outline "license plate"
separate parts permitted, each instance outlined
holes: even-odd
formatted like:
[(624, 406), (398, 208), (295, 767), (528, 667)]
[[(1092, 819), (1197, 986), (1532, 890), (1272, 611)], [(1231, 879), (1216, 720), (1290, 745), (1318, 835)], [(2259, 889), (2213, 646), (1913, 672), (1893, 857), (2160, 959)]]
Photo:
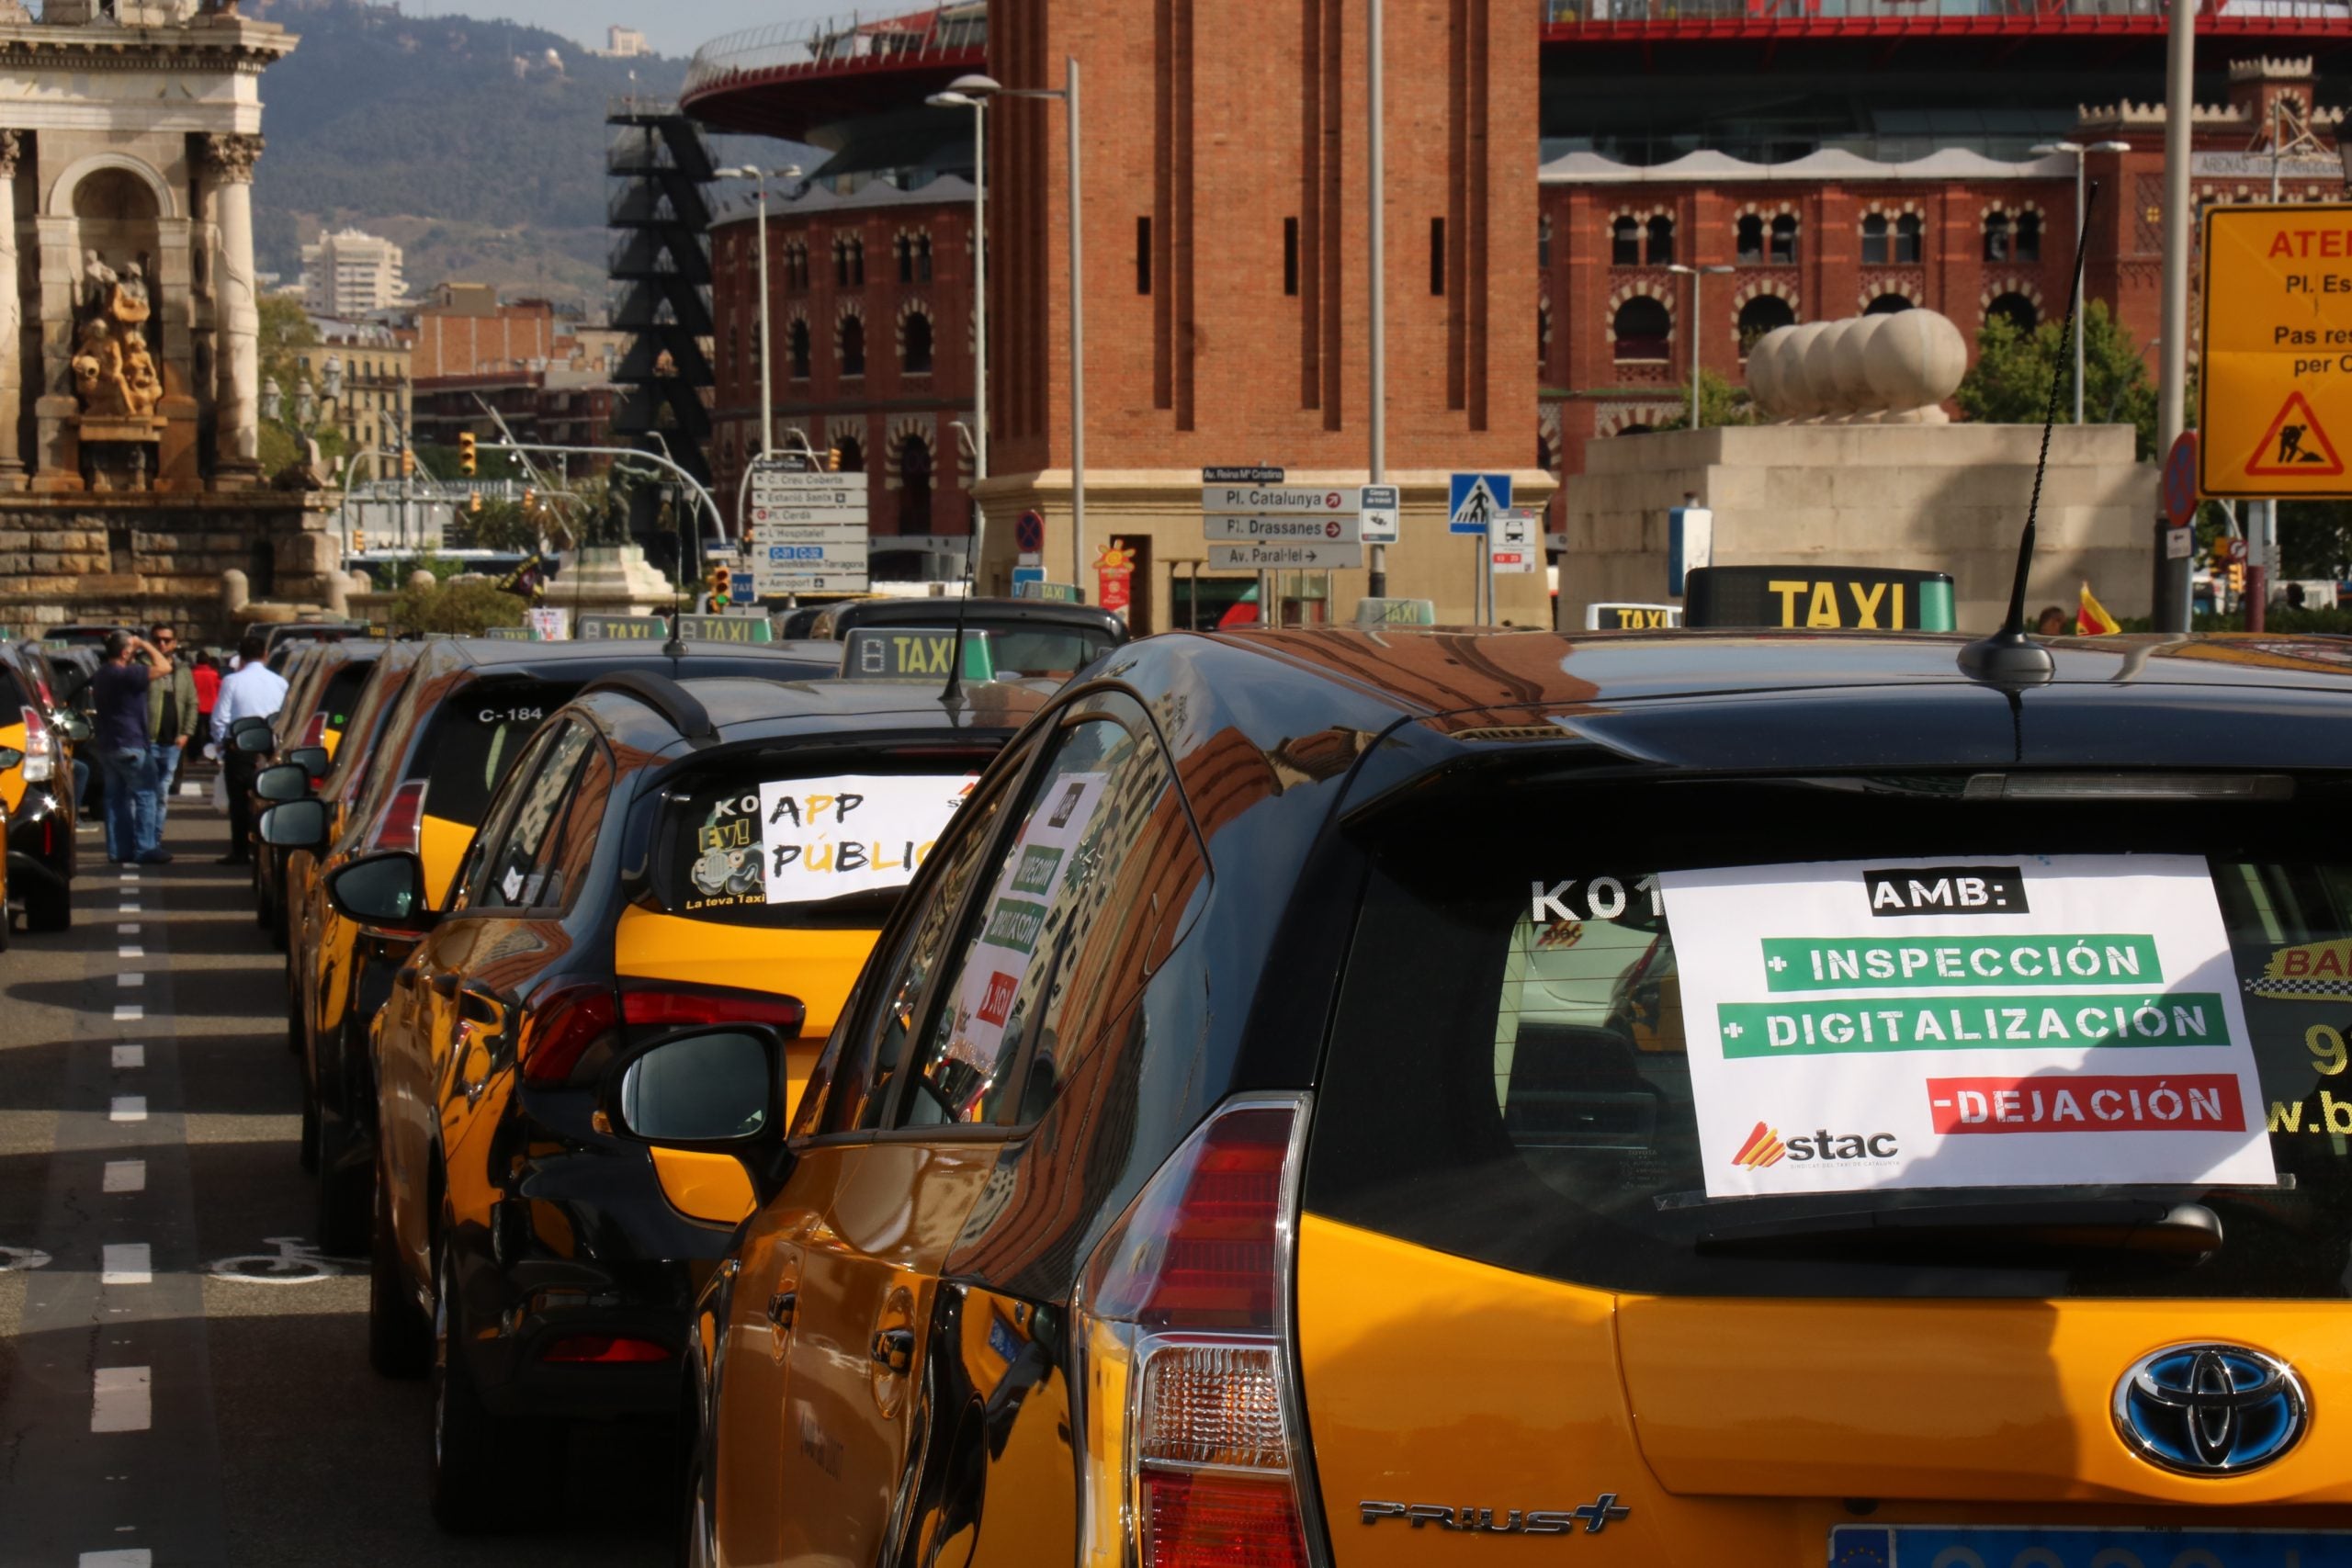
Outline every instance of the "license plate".
[(1829, 1532), (1829, 1568), (2352, 1568), (2352, 1532), (2202, 1529), (1841, 1526)]

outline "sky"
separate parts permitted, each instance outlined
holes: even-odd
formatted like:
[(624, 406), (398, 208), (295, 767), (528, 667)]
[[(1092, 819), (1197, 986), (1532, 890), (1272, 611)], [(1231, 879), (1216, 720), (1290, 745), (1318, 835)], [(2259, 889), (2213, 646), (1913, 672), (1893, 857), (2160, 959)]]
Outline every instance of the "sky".
[(468, 15), (487, 19), (508, 18), (542, 27), (601, 48), (607, 26), (637, 27), (646, 32), (650, 45), (666, 56), (689, 57), (700, 44), (720, 34), (803, 17), (829, 15), (855, 9), (855, 0), (830, 6), (823, 0), (408, 0), (403, 8), (413, 16)]

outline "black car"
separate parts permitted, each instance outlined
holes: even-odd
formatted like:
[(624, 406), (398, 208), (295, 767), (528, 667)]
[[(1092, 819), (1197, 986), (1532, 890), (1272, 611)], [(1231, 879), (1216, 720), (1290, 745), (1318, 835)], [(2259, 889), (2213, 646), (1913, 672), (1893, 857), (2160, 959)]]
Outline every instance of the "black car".
[[(728, 1021), (613, 1056), (594, 1095), (616, 1133), (673, 1149), (738, 1154), (763, 1202), (702, 1295), (684, 1378), (695, 1429), (686, 1537), (693, 1562), (1406, 1562), (1562, 1542), (1556, 1551), (1645, 1564), (1928, 1559), (2001, 1560), (2069, 1531), (2108, 1531), (2099, 1561), (2173, 1561), (2180, 1542), (2341, 1524), (2304, 1501), (2341, 1474), (2324, 1440), (2241, 1477), (2352, 1393), (2342, 1351), (2352, 1178), (2341, 1139), (2352, 872), (2316, 829), (2352, 801), (2352, 646), (2333, 638), (2062, 639), (2048, 683), (1970, 679), (1953, 637), (1429, 632), (1394, 628), (1154, 637), (1099, 662), (1004, 752), (899, 905), (786, 1128), (772, 1035)], [(2208, 1341), (2214, 1410), (2262, 1412), (2200, 1459), (2164, 1425), (2191, 1346)], [(2090, 1120), (2124, 1136), (2052, 1138)]]
[(688, 1021), (754, 1017), (810, 1038), (806, 1052), (778, 1061), (786, 1087), (806, 1071), (898, 895), (980, 773), (1046, 698), (1022, 682), (980, 682), (957, 700), (925, 683), (688, 680), (639, 671), (599, 681), (548, 717), (496, 794), (444, 911), (424, 911), (425, 866), (402, 850), (356, 858), (327, 876), (328, 892), (346, 919), (424, 933), (373, 1029), (379, 1158), (370, 1336), (379, 1367), (435, 1374), (433, 1506), (445, 1527), (476, 1529), (524, 1500), (563, 1451), (548, 1421), (572, 1416), (672, 1416), (693, 1298), (749, 1209), (751, 1190), (732, 1158), (649, 1153), (611, 1136), (591, 1091), (614, 1058)]
[(21, 907), (28, 931), (64, 931), (72, 923), (71, 885), (77, 868), (75, 784), (72, 761), (72, 744), (90, 734), (86, 722), (60, 702), (44, 669), (14, 644), (0, 642), (0, 804), (6, 807), (7, 891), (10, 901)]
[(1041, 600), (984, 597), (967, 599), (943, 598), (865, 598), (829, 606), (809, 619), (806, 637), (845, 642), (851, 631), (862, 627), (949, 627), (962, 620), (967, 630), (987, 631), (998, 676), (1065, 679), (1130, 638), (1126, 621), (1113, 612), (1085, 605)]

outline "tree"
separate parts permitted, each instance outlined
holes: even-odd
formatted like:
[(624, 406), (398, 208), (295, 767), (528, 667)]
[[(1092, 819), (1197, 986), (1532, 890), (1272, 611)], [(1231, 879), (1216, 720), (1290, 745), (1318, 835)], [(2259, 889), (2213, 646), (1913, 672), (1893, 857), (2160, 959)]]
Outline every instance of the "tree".
[[(1978, 334), (1976, 360), (1953, 397), (1964, 418), (1984, 423), (2041, 424), (2049, 412), (2054, 374), (2058, 389), (2060, 421), (2071, 419), (2072, 344), (2062, 344), (2064, 321), (2048, 321), (2028, 333), (2019, 331), (2006, 316), (1989, 315)], [(2104, 302), (2091, 301), (2079, 320), (2085, 344), (2085, 418), (2089, 423), (2125, 423), (2137, 428), (2137, 456), (2143, 462), (2155, 459), (2157, 393), (2144, 361), (2144, 351), (2115, 320)]]
[(491, 627), (522, 625), (525, 606), (521, 598), (503, 592), (487, 579), (469, 577), (403, 590), (390, 609), (389, 617), (396, 630), (479, 636)]
[[(298, 410), (299, 389), (305, 377), (300, 361), (307, 354), (314, 366), (322, 367), (322, 338), (299, 300), (272, 295), (260, 300), (258, 342), (261, 375), (265, 381), (276, 380), (283, 399), (280, 420), (262, 419), (259, 427), (259, 457), (266, 473), (273, 474), (303, 457), (302, 434), (293, 422)], [(326, 421), (310, 433), (319, 442), (322, 461), (332, 467), (346, 453), (348, 443), (339, 426)], [(322, 376), (311, 376), (315, 389)]]
[[(1702, 369), (1700, 376), (1700, 397), (1702, 422), (1704, 427), (1754, 424), (1758, 418), (1755, 405), (1744, 388), (1734, 388), (1723, 375)], [(1670, 418), (1658, 421), (1651, 428), (1656, 431), (1680, 430), (1689, 427), (1689, 383), (1684, 382), (1677, 403), (1680, 412)]]

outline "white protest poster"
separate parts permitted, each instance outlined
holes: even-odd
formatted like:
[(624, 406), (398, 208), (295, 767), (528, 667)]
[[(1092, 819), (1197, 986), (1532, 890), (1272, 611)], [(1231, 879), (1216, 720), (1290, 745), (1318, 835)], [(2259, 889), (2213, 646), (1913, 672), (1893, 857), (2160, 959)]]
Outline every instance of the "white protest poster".
[(1006, 1032), (1019, 1031), (1016, 1003), (1057, 899), (1069, 878), (1079, 875), (1077, 852), (1103, 801), (1108, 774), (1088, 772), (1055, 777), (1028, 817), (984, 908), (981, 926), (962, 969), (946, 1059), (972, 1069), (968, 1097), (976, 1099), (994, 1077)]
[(1871, 860), (1668, 873), (1658, 877), (1679, 969), (1707, 1193), (1733, 1196), (1896, 1188), (2275, 1182), (2255, 1062), (2220, 909), (2202, 857), (2132, 855)]
[(771, 905), (817, 901), (853, 893), (904, 886), (913, 876), (975, 781), (964, 776), (842, 775), (763, 784), (758, 789), (765, 902)]

